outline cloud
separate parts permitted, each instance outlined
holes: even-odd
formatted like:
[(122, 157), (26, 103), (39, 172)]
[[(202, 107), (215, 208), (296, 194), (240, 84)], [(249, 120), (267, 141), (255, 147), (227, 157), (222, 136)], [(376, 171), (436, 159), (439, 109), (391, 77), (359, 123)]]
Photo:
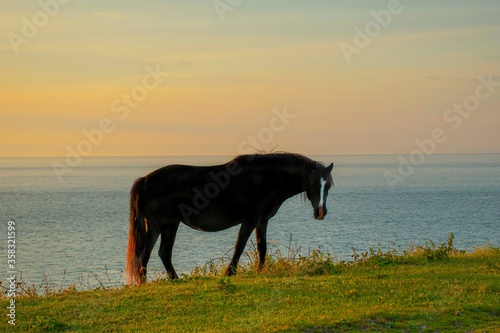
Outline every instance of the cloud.
[(0, 88), (20, 88), (29, 86), (34, 87), (47, 87), (53, 85), (109, 84), (118, 80), (122, 80), (127, 77), (142, 77), (147, 66), (155, 68), (158, 63), (164, 71), (182, 71), (192, 66), (192, 62), (182, 58), (165, 59), (163, 56), (155, 60), (137, 56), (119, 55), (75, 54), (62, 52), (46, 52), (26, 51), (20, 56), (15, 56), (12, 52), (0, 50), (0, 71), (5, 74), (8, 80), (0, 80)]
[(120, 20), (129, 18), (130, 14), (125, 12), (111, 12), (95, 11), (93, 12), (80, 12), (80, 14), (88, 17), (99, 18), (107, 19)]
[(470, 81), (475, 80), (471, 78), (461, 77), (450, 78), (433, 76), (427, 76), (422, 79), (433, 81), (459, 81), (457, 82), (464, 81)]
[[(478, 79), (478, 77), (453, 77), (455, 78), (449, 77), (428, 76), (423, 77), (424, 80), (435, 81), (456, 82), (471, 82), (476, 83)], [(492, 75), (492, 80), (495, 82), (500, 82), (500, 75)], [(487, 76), (488, 74), (489, 73), (484, 73), (480, 76)]]

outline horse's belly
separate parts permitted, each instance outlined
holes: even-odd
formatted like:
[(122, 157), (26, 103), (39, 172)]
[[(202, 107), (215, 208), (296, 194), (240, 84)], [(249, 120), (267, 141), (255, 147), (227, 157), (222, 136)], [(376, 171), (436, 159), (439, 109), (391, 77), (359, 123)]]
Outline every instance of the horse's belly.
[(182, 222), (191, 228), (203, 231), (212, 232), (224, 230), (242, 223), (244, 219), (241, 215), (236, 214), (232, 214), (226, 211), (199, 211), (198, 214), (192, 214), (191, 216), (183, 218)]

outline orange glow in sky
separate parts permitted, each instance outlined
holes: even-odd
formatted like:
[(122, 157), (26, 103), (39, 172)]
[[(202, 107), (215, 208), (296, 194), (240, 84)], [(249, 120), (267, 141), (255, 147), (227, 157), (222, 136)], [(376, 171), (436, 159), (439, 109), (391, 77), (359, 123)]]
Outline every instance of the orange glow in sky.
[[(430, 139), (435, 128), (443, 129), (447, 138), (436, 147), (438, 153), (500, 153), (500, 5), (497, 1), (356, 1), (320, 1), (312, 3), (300, 1), (243, 1), (231, 7), (217, 7), (210, 1), (181, 2), (153, 1), (147, 4), (134, 1), (70, 1), (47, 0), (39, 2), (3, 2), (0, 17), (0, 106), (0, 156), (65, 156), (69, 149), (90, 149), (89, 156), (179, 155), (235, 155), (250, 147), (291, 151), (307, 154), (388, 154), (410, 153), (418, 140)], [(277, 111), (291, 115), (287, 122), (277, 122)], [(92, 147), (82, 147), (83, 140), (91, 143)]]

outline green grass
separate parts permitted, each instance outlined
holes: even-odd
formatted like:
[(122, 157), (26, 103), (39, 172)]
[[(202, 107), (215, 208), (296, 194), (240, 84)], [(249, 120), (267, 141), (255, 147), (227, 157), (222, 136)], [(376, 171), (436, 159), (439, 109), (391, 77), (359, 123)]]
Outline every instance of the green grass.
[[(17, 299), (17, 324), (15, 328), (8, 325), (5, 316), (0, 325), (7, 331), (34, 332), (316, 332), (500, 332), (500, 250), (491, 247), (468, 253), (454, 249), (452, 234), (448, 242), (437, 246), (432, 243), (399, 253), (393, 249), (385, 253), (379, 250), (353, 254), (353, 262), (336, 262), (327, 254), (315, 251), (306, 256), (301, 256), (292, 251), (285, 256), (277, 254), (268, 257), (269, 263), (263, 272), (257, 273), (253, 262), (243, 266), (237, 276), (229, 278), (218, 276), (221, 267), (208, 266), (194, 270), (191, 275), (176, 281), (159, 280), (140, 286), (106, 290), (101, 289), (79, 292), (74, 290), (42, 297), (22, 296)], [(4, 310), (8, 304), (4, 297), (1, 301)]]

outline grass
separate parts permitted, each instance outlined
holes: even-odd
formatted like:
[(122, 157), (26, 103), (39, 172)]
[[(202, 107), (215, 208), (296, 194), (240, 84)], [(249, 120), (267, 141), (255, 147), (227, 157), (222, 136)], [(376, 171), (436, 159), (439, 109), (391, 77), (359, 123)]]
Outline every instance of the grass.
[[(17, 300), (16, 327), (11, 327), (5, 318), (0, 324), (7, 331), (32, 332), (313, 332), (500, 332), (500, 250), (492, 247), (474, 250), (471, 254), (453, 248), (453, 234), (447, 242), (437, 246), (430, 242), (423, 246), (403, 251), (374, 249), (361, 253), (353, 252), (353, 260), (337, 262), (328, 254), (316, 250), (303, 257), (291, 248), (284, 254), (278, 251), (268, 258), (267, 266), (263, 272), (256, 272), (254, 259), (242, 266), (237, 276), (229, 278), (220, 276), (222, 265), (213, 262), (195, 270), (188, 276), (176, 281), (161, 279), (138, 287), (102, 288), (86, 291), (71, 290), (45, 296), (20, 296)], [(1, 307), (6, 310), (8, 299), (2, 298)], [(256, 255), (252, 252), (247, 254), (251, 260)]]

